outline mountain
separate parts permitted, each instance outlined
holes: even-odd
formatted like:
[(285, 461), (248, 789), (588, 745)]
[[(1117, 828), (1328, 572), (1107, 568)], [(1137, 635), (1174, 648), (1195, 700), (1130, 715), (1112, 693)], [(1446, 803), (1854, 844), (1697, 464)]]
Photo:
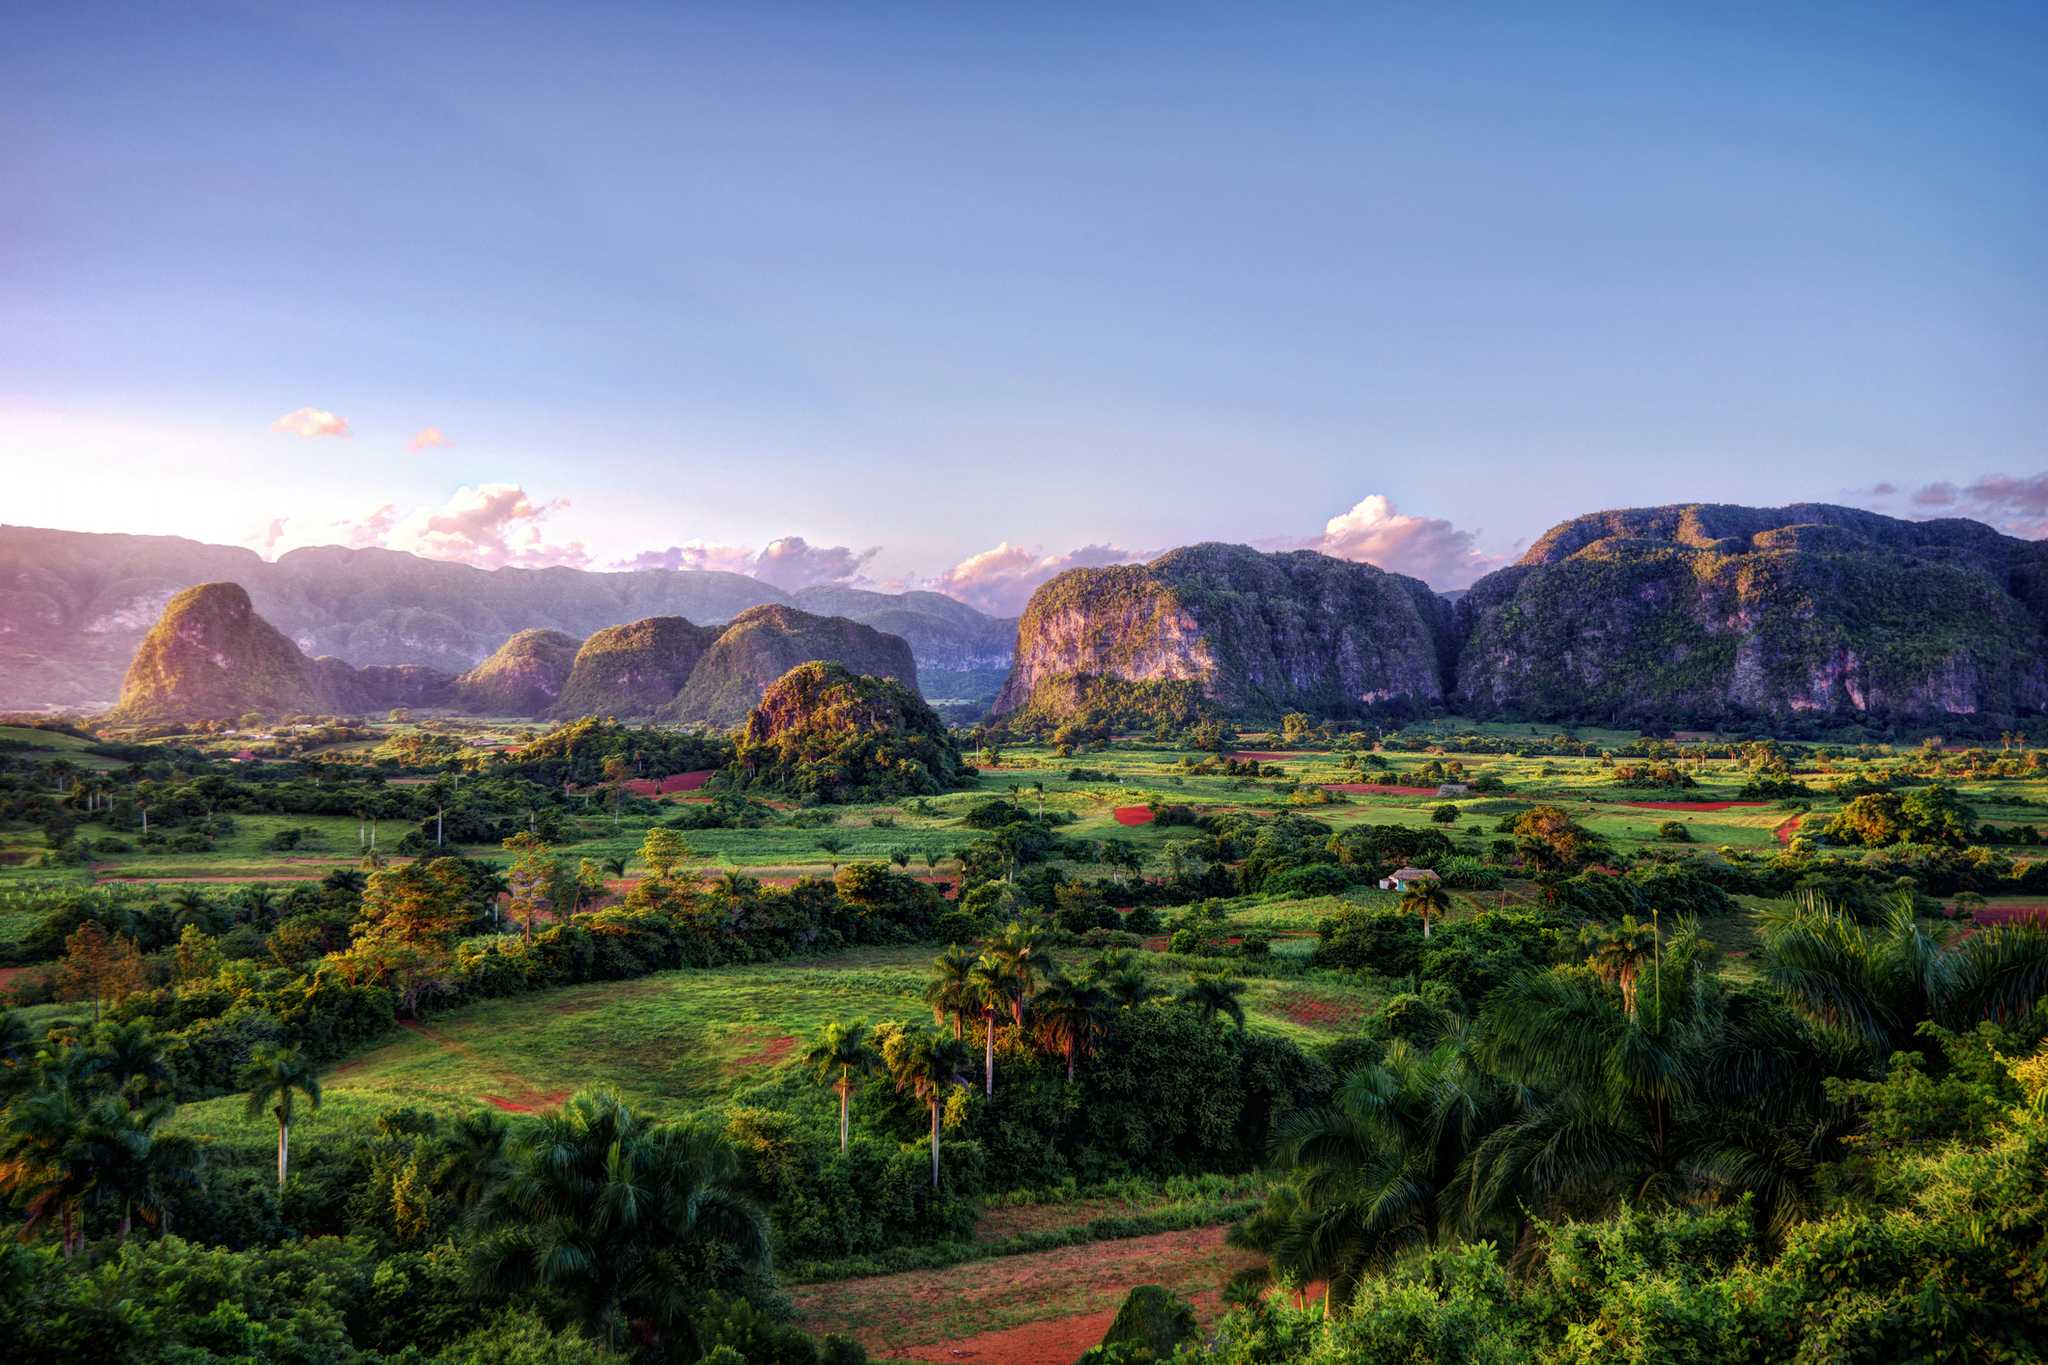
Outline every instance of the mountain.
[(378, 666), (360, 670), (333, 658), (313, 659), (256, 612), (250, 596), (238, 583), (218, 582), (198, 585), (174, 595), (143, 638), (126, 673), (117, 705), (118, 718), (131, 723), (225, 719), (255, 712), (270, 716), (305, 713), (360, 712), (402, 705), (434, 705), (449, 698), (448, 676), (414, 666)]
[(50, 706), (91, 708), (110, 702), (140, 640), (174, 594), (198, 583), (232, 581), (245, 587), (257, 611), (309, 655), (331, 655), (356, 666), (414, 664), (458, 675), (478, 666), (509, 637), (528, 628), (559, 631), (580, 640), (608, 626), (661, 615), (718, 623), (756, 605), (775, 603), (869, 621), (913, 641), (912, 650), (949, 686), (978, 669), (983, 698), (994, 694), (989, 672), (1007, 667), (1009, 626), (935, 593), (890, 594), (824, 587), (791, 594), (747, 575), (702, 571), (596, 572), (564, 568), (483, 570), (382, 549), (308, 548), (268, 562), (252, 551), (172, 537), (87, 533), (0, 526), (0, 710)]
[(959, 784), (964, 770), (960, 753), (940, 717), (913, 689), (894, 679), (858, 674), (834, 662), (812, 661), (800, 664), (769, 684), (745, 719), (728, 776), (740, 787), (837, 802), (892, 799), (934, 794)]
[(1594, 513), (1559, 525), (1537, 541), (1519, 563), (1481, 579), (1456, 606), (1462, 637), (1456, 669), (1456, 705), (1479, 714), (1510, 713), (1544, 719), (1650, 719), (1704, 722), (1750, 716), (1819, 715), (1917, 721), (1966, 714), (2015, 715), (2048, 707), (2048, 544), (2015, 539), (1963, 518), (1910, 522), (1846, 507), (1806, 504), (1774, 509), (1692, 504)]
[(815, 614), (845, 617), (906, 640), (917, 665), (919, 691), (929, 699), (986, 703), (999, 689), (1012, 662), (1017, 633), (1017, 618), (992, 618), (944, 594), (922, 591), (888, 594), (846, 587), (818, 586), (798, 590), (793, 596), (797, 606)]
[(473, 714), (496, 716), (540, 716), (551, 710), (571, 675), (581, 642), (564, 632), (542, 629), (519, 631), (504, 642), (487, 660), (455, 680), (456, 705)]
[(647, 717), (662, 711), (674, 700), (719, 634), (715, 627), (700, 626), (680, 617), (663, 615), (597, 631), (577, 650), (571, 670), (550, 713), (559, 718), (593, 716)]
[(894, 679), (916, 690), (918, 679), (917, 666), (907, 641), (852, 620), (772, 605), (749, 609), (733, 619), (710, 646), (663, 715), (681, 722), (701, 722), (721, 727), (737, 724), (760, 702), (769, 685), (800, 664), (817, 660), (838, 664), (855, 674)]
[(1246, 547), (1211, 543), (1177, 549), (1147, 564), (1069, 570), (1037, 589), (1020, 621), (1015, 664), (995, 706), (1003, 714), (1034, 704), (1061, 709), (1100, 680), (1148, 688), (1183, 683), (1216, 708), (1245, 715), (1275, 715), (1295, 708), (1321, 715), (1356, 714), (1369, 705), (1402, 697), (1423, 705), (1439, 703), (1454, 641), (1452, 609), (1417, 579), (1306, 551), (1263, 553)]

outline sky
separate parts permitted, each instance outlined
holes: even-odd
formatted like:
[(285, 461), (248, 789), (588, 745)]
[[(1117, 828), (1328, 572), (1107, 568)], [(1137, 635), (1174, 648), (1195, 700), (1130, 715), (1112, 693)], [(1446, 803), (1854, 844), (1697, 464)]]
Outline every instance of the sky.
[(1062, 566), (1125, 560), (1205, 538), (1319, 549), (1461, 587), (1570, 515), (1675, 501), (1846, 502), (1907, 516), (1972, 515), (2033, 538), (2048, 531), (2048, 5), (2028, 4), (972, 4), (182, 4), (23, 6), (0, 44), (0, 523), (184, 535), (278, 553), (303, 544), (380, 544), (486, 565), (727, 567), (777, 581), (935, 587), (1001, 611)]

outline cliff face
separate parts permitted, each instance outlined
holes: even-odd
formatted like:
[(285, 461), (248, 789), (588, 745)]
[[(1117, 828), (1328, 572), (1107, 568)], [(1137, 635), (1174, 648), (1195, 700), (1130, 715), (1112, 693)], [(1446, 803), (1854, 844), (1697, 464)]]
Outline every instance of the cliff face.
[(1295, 708), (1338, 717), (1402, 696), (1424, 705), (1441, 701), (1451, 642), (1452, 610), (1420, 581), (1306, 551), (1266, 554), (1241, 546), (1203, 544), (1174, 551), (1146, 565), (1069, 570), (1038, 589), (1020, 621), (1015, 664), (995, 707), (1006, 713), (1063, 690), (1075, 678), (1108, 678), (1134, 684), (1193, 684), (1206, 701), (1228, 712), (1271, 715)]
[(937, 669), (1007, 668), (1010, 628), (938, 593), (885, 594), (834, 588), (806, 589), (794, 595), (746, 575), (700, 571), (589, 572), (564, 568), (483, 570), (381, 549), (312, 548), (290, 552), (271, 564), (248, 549), (208, 545), (175, 537), (83, 533), (0, 526), (0, 710), (53, 706), (101, 706), (117, 694), (125, 667), (151, 624), (174, 595), (197, 582), (232, 581), (243, 585), (259, 613), (310, 656), (332, 655), (355, 666), (412, 664), (456, 674), (474, 668), (513, 634), (529, 629), (557, 630), (580, 640), (607, 626), (663, 615), (722, 622), (755, 605), (782, 603), (864, 620), (889, 615), (888, 628), (913, 640), (913, 652)]
[(915, 690), (918, 670), (909, 645), (900, 638), (845, 618), (820, 616), (783, 606), (762, 606), (741, 613), (716, 638), (663, 715), (673, 720), (727, 726), (739, 723), (759, 704), (770, 685), (802, 663), (822, 661), (841, 665), (853, 674), (893, 679)]
[(594, 716), (647, 717), (661, 711), (674, 699), (719, 633), (715, 628), (700, 626), (680, 617), (654, 617), (598, 631), (583, 642), (550, 713), (559, 718)]
[(1597, 513), (1562, 524), (1540, 539), (1518, 564), (1480, 580), (1456, 606), (1463, 636), (1453, 705), (1481, 714), (1508, 712), (1551, 719), (1718, 719), (1809, 713), (1908, 721), (1978, 713), (2013, 714), (2047, 707), (2048, 546), (2007, 537), (1971, 521), (1906, 522), (1854, 509), (1815, 504), (1773, 509), (1691, 505)]
[(570, 677), (581, 642), (560, 631), (537, 629), (515, 633), (481, 664), (458, 678), (454, 685), (456, 704), (474, 714), (504, 716), (540, 716), (553, 707)]
[(116, 709), (118, 718), (135, 724), (237, 718), (252, 711), (269, 717), (305, 713), (358, 713), (407, 706), (444, 704), (451, 693), (448, 675), (416, 667), (376, 667), (359, 670), (333, 658), (312, 659), (256, 612), (247, 591), (235, 583), (208, 583), (175, 594), (143, 638), (128, 669)]

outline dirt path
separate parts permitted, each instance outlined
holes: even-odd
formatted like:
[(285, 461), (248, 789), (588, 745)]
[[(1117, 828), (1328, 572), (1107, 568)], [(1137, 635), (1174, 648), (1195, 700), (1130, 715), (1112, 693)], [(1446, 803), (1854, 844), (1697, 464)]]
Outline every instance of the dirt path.
[(951, 1267), (790, 1288), (801, 1326), (814, 1334), (836, 1332), (855, 1337), (879, 1357), (944, 1362), (977, 1361), (997, 1365), (1068, 1365), (1102, 1337), (1130, 1288), (1156, 1282), (1193, 1301), (1204, 1324), (1220, 1313), (1220, 1286), (1251, 1258), (1224, 1244), (1224, 1228), (1209, 1227), (1092, 1244)]
[(472, 1048), (418, 1022), (400, 1020), (401, 1027), (461, 1058), (503, 1087), (506, 1093), (484, 1093), (476, 1097), (507, 1113), (530, 1113), (559, 1104), (569, 1096), (569, 1090), (543, 1092), (517, 1074), (496, 1066)]
[(1795, 814), (1775, 827), (1773, 833), (1778, 843), (1782, 845), (1789, 845), (1804, 816)]

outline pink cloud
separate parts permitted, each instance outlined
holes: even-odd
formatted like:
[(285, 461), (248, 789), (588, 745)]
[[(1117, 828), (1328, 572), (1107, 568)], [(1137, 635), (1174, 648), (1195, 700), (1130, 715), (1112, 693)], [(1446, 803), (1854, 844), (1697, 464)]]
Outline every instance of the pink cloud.
[(839, 585), (864, 582), (863, 571), (879, 548), (857, 550), (844, 546), (814, 546), (798, 535), (776, 538), (758, 551), (748, 547), (697, 541), (642, 552), (613, 566), (624, 570), (717, 571), (745, 574), (789, 591), (819, 585)]
[(333, 412), (308, 406), (299, 408), (282, 416), (272, 423), (271, 430), (304, 438), (318, 438), (322, 437), (345, 438), (353, 436), (347, 420)]
[(1103, 544), (1084, 546), (1060, 556), (1004, 542), (964, 559), (932, 580), (929, 587), (997, 616), (1019, 615), (1037, 587), (1067, 569), (1126, 563), (1142, 558), (1138, 553)]
[(483, 568), (518, 567), (587, 566), (592, 558), (580, 542), (549, 543), (543, 524), (547, 518), (571, 505), (566, 497), (536, 502), (520, 485), (499, 483), (460, 488), (441, 508), (416, 510), (392, 527), (386, 545), (432, 558), (467, 563)]
[(622, 570), (710, 571), (746, 574), (750, 572), (756, 553), (749, 547), (716, 544), (698, 540), (657, 550), (643, 551), (629, 559), (617, 563), (615, 567)]
[(418, 430), (408, 444), (408, 449), (415, 452), (431, 448), (448, 447), (453, 446), (454, 442), (435, 426), (428, 426)]
[(1473, 533), (1456, 527), (1450, 521), (1401, 513), (1387, 496), (1374, 493), (1326, 523), (1323, 534), (1307, 547), (1338, 558), (1370, 563), (1380, 568), (1417, 577), (1439, 590), (1463, 588), (1500, 565), (1500, 559), (1478, 551)]

